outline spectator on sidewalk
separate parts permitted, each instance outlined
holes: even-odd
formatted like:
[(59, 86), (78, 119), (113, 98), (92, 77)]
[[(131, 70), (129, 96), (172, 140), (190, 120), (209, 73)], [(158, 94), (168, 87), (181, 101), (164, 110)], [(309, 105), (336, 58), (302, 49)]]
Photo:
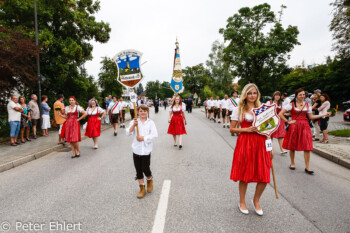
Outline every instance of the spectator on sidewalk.
[(48, 133), (48, 128), (51, 128), (50, 119), (49, 111), (51, 110), (51, 109), (47, 103), (48, 99), (49, 98), (45, 95), (43, 95), (42, 98), (41, 108), (42, 110), (42, 135), (45, 136), (49, 136)]
[(21, 112), (22, 114), (23, 110), (19, 104), (18, 105), (18, 100), (17, 96), (13, 95), (11, 97), (11, 101), (9, 102), (7, 106), (8, 116), (8, 120), (10, 128), (10, 134), (11, 142), (11, 146), (18, 146), (16, 145), (20, 143), (16, 141), (18, 140), (17, 139), (20, 128)]
[[(321, 105), (321, 103), (320, 96), (321, 96), (319, 92), (315, 92), (313, 96), (313, 100), (314, 102), (312, 106), (313, 114), (315, 115), (319, 115), (319, 113), (318, 109)], [(320, 135), (320, 131), (319, 120), (313, 120), (312, 123), (315, 129), (314, 139), (312, 140), (317, 141), (321, 140), (319, 139)]]
[[(318, 108), (319, 114), (319, 115), (323, 115), (327, 113), (330, 108), (331, 104), (330, 103), (330, 99), (328, 95), (326, 94), (321, 94), (320, 98), (322, 105)], [(329, 116), (325, 116), (321, 118), (320, 119), (320, 130), (322, 131), (323, 135), (323, 140), (320, 142), (323, 143), (328, 143), (328, 135), (327, 130), (328, 126)]]
[(24, 96), (20, 96), (19, 99), (19, 104), (20, 104), (23, 111), (21, 114), (20, 133), (21, 138), (21, 142), (23, 143), (27, 142), (24, 139), (24, 133), (26, 130), (26, 140), (28, 141), (32, 141), (29, 139), (30, 127), (30, 120), (31, 122), (30, 110), (29, 106), (25, 103), (25, 98)]
[(58, 135), (59, 139), (58, 145), (59, 144), (65, 145), (64, 144), (65, 139), (60, 136), (62, 129), (62, 127), (66, 119), (60, 116), (59, 113), (64, 114), (65, 112), (65, 107), (63, 101), (64, 98), (63, 94), (59, 94), (57, 98), (58, 98), (54, 104), (53, 109), (54, 107), (54, 117), (56, 122), (59, 127), (59, 131)]
[(40, 112), (39, 107), (37, 103), (37, 96), (34, 94), (31, 95), (31, 100), (28, 104), (30, 109), (31, 117), (31, 121), (33, 134), (33, 138), (36, 139), (37, 137), (36, 135), (38, 122), (40, 118)]

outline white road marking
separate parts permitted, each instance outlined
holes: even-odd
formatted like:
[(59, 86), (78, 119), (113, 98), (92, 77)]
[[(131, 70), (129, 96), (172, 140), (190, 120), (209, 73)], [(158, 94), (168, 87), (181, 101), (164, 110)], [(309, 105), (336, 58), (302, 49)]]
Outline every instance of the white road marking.
[(165, 180), (163, 183), (162, 191), (160, 197), (154, 223), (152, 230), (152, 233), (163, 233), (164, 229), (166, 215), (168, 203), (169, 195), (170, 191), (171, 181), (169, 180)]

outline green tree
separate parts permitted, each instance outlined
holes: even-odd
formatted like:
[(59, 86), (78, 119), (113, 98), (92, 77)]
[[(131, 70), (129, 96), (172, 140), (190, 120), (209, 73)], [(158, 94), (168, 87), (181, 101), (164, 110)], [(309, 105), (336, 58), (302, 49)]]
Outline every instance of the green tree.
[(230, 94), (233, 90), (232, 81), (233, 83), (233, 78), (232, 74), (227, 65), (224, 61), (223, 58), (224, 54), (223, 51), (225, 47), (224, 44), (219, 42), (220, 41), (215, 41), (212, 45), (212, 51), (209, 55), (209, 60), (206, 61), (206, 64), (209, 69), (211, 78), (212, 78), (212, 83), (211, 81), (210, 85), (215, 93), (216, 92), (222, 99), (226, 93), (230, 96)]
[(289, 52), (291, 52), (295, 45), (299, 44), (297, 37), (299, 32), (296, 26), (290, 26), (283, 28), (281, 21), (283, 5), (282, 7), (279, 18), (277, 19), (269, 4), (265, 3), (252, 8), (246, 7), (240, 9), (238, 13), (228, 18), (226, 28), (221, 28), (219, 31), (223, 36), (228, 45), (224, 50), (224, 54), (223, 58), (235, 76), (240, 78), (239, 83), (242, 86), (250, 82), (256, 83), (259, 87), (263, 95), (270, 94), (276, 90), (283, 75), (287, 70), (286, 62), (289, 57)]
[(0, 26), (0, 72), (1, 76), (0, 81), (0, 110), (6, 110), (7, 101), (14, 90), (16, 90), (23, 94), (23, 88), (36, 86), (38, 79), (35, 67), (36, 68), (35, 58), (39, 53), (39, 47), (35, 45), (30, 37), (23, 35), (22, 31), (4, 29), (4, 28)]
[(159, 81), (157, 80), (155, 81), (148, 81), (146, 85), (146, 96), (151, 99), (154, 100), (156, 96), (159, 98), (163, 99), (164, 98), (164, 94), (162, 88), (161, 90), (161, 85)]
[(163, 94), (163, 98), (161, 99), (167, 98), (171, 98), (174, 94), (174, 93), (170, 86), (170, 82), (163, 81), (161, 85), (161, 87)]
[(186, 91), (188, 91), (193, 94), (196, 92), (199, 93), (199, 91), (203, 89), (205, 85), (209, 84), (211, 80), (209, 74), (209, 70), (204, 67), (203, 62), (199, 64), (191, 67), (186, 67), (186, 68), (182, 70), (183, 76), (183, 84)]
[[(49, 95), (50, 100), (59, 93), (67, 93), (67, 95), (76, 95), (79, 101), (81, 97), (75, 93), (83, 93), (87, 90), (91, 80), (86, 73), (80, 71), (85, 62), (92, 59), (92, 53), (93, 47), (88, 41), (93, 40), (103, 43), (109, 41), (109, 34), (111, 30), (108, 23), (102, 22), (97, 22), (94, 15), (100, 10), (100, 1), (84, 0), (57, 0), (53, 1), (37, 1), (38, 22), (39, 34), (39, 43), (42, 53), (40, 57), (41, 73), (47, 78), (42, 86), (42, 93)], [(27, 34), (33, 37), (35, 33), (34, 30), (34, 5), (32, 0), (23, 0), (19, 1), (7, 0), (2, 0), (0, 6), (0, 24), (6, 28), (11, 28), (20, 29)], [(89, 99), (82, 99), (83, 102)]]
[(330, 29), (333, 33), (333, 39), (336, 41), (333, 46), (333, 49), (337, 51), (339, 55), (340, 55), (348, 59), (349, 59), (350, 55), (350, 0), (336, 0), (331, 4), (333, 7), (333, 18), (330, 25)]
[(122, 85), (118, 82), (118, 68), (116, 64), (112, 59), (105, 57), (103, 57), (101, 62), (102, 66), (100, 70), (99, 76), (98, 83), (101, 88), (102, 92), (102, 97), (105, 97), (109, 95), (117, 96), (121, 96), (123, 89)]

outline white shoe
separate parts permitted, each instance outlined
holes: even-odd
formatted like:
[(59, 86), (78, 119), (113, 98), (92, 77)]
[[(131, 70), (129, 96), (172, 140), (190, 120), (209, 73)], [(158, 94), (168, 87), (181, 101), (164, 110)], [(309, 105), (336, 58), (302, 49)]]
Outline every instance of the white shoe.
[(288, 152), (286, 151), (282, 151), (284, 152), (280, 152), (280, 154), (286, 154)]
[(249, 213), (248, 209), (246, 210), (241, 209), (240, 204), (241, 203), (238, 203), (238, 207), (241, 213), (248, 215)]
[(263, 210), (262, 209), (258, 210), (256, 209), (254, 203), (252, 199), (252, 203), (255, 211), (257, 215), (262, 216), (263, 214)]
[(94, 146), (93, 149), (98, 149), (98, 146)]

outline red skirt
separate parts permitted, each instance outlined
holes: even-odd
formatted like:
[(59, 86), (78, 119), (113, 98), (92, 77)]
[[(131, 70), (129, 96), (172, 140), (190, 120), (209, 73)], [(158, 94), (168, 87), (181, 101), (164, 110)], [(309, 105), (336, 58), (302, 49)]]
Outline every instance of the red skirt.
[(94, 116), (90, 117), (89, 116), (86, 128), (85, 135), (86, 136), (90, 138), (95, 137), (99, 137), (101, 132), (101, 120), (98, 120), (97, 117), (92, 117)]
[(80, 124), (77, 120), (77, 118), (70, 118), (63, 124), (61, 132), (60, 137), (65, 138), (66, 141), (69, 142), (80, 142), (81, 140)]
[(173, 135), (178, 135), (187, 134), (187, 132), (186, 132), (183, 118), (181, 114), (176, 114), (176, 113), (172, 116), (171, 121), (167, 133)]
[(271, 136), (271, 138), (284, 138), (286, 134), (285, 127), (285, 123), (282, 119), (278, 128)]
[(240, 133), (237, 140), (236, 146), (234, 152), (231, 174), (230, 179), (234, 181), (242, 181), (246, 183), (256, 182), (259, 183), (270, 183), (270, 175), (271, 161), (270, 152), (266, 152), (266, 144), (265, 146), (266, 137), (262, 135), (255, 133)]
[(285, 149), (299, 151), (312, 151), (313, 149), (312, 139), (312, 135), (308, 120), (297, 120), (296, 124), (293, 124), (289, 125), (289, 128), (286, 134), (283, 144), (283, 148)]

